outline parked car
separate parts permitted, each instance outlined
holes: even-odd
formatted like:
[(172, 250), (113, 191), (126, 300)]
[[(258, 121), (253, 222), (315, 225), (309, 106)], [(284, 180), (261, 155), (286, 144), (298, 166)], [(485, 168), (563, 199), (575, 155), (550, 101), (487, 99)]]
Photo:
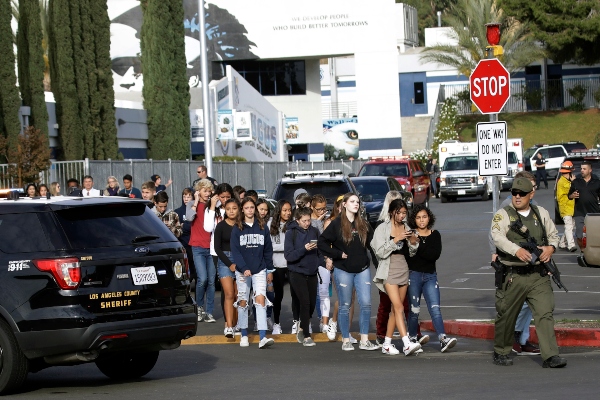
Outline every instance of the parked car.
[(577, 258), (578, 264), (582, 267), (600, 268), (600, 213), (591, 213), (586, 215), (584, 221), (583, 246), (582, 253)]
[(526, 169), (535, 173), (536, 169), (535, 162), (538, 153), (541, 153), (543, 158), (546, 160), (546, 170), (549, 177), (554, 178), (558, 174), (558, 170), (568, 153), (578, 150), (585, 150), (586, 146), (582, 142), (574, 141), (560, 143), (547, 145), (538, 145), (527, 150), (524, 156)]
[(146, 205), (146, 201), (117, 197), (78, 198), (61, 196), (47, 198), (21, 198), (15, 193), (0, 201), (0, 294), (0, 394), (16, 390), (22, 385), (28, 374), (52, 366), (95, 362), (100, 371), (110, 378), (123, 379), (139, 378), (153, 369), (161, 350), (176, 349), (184, 339), (196, 335), (197, 310), (189, 291), (189, 270), (184, 247)]
[(398, 157), (376, 157), (371, 159), (364, 164), (359, 171), (358, 177), (375, 176), (391, 176), (395, 178), (406, 191), (412, 193), (414, 204), (422, 204), (429, 205), (429, 199), (432, 193), (430, 179), (425, 170), (425, 168), (420, 161), (403, 156)]
[(326, 197), (328, 212), (330, 212), (338, 196), (351, 192), (359, 195), (355, 187), (349, 178), (343, 174), (341, 170), (316, 170), (314, 171), (290, 171), (285, 173), (282, 179), (278, 181), (273, 191), (271, 198), (277, 201), (285, 199), (294, 205), (294, 192), (298, 189), (303, 188), (311, 195), (320, 194)]
[(394, 190), (398, 191), (402, 194), (402, 198), (411, 210), (413, 203), (412, 194), (404, 190), (398, 182), (392, 177), (351, 177), (351, 180), (359, 194), (364, 204), (367, 218), (372, 227), (375, 227), (383, 206), (384, 199), (388, 192)]

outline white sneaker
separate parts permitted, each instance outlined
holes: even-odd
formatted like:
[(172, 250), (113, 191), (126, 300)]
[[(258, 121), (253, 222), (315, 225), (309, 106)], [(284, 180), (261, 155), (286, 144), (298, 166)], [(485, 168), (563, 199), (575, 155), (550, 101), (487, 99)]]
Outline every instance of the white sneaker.
[(358, 348), (362, 350), (373, 351), (378, 349), (378, 347), (368, 340), (369, 341), (363, 342), (361, 341)]
[(267, 318), (267, 329), (270, 331), (274, 330), (273, 329), (274, 323), (273, 325), (273, 320), (271, 318)]
[(272, 333), (272, 334), (277, 335), (282, 334), (281, 325), (276, 323), (277, 324), (273, 324)]
[(272, 346), (275, 343), (273, 339), (272, 338), (264, 337), (259, 343), (259, 349), (260, 349)]
[(403, 348), (403, 351), (406, 356), (410, 355), (414, 353), (421, 348), (421, 345), (418, 343), (410, 342), (408, 345)]
[(350, 335), (349, 337), (350, 341), (351, 344), (355, 344), (358, 343), (357, 339), (356, 339)]
[(296, 334), (298, 330), (299, 326), (299, 321), (295, 320), (293, 320), (293, 322), (291, 334)]
[(352, 343), (348, 342), (344, 342), (342, 346), (342, 350), (345, 351), (353, 351), (354, 349)]
[(330, 321), (328, 325), (327, 334), (328, 339), (331, 341), (335, 341), (337, 332), (337, 323), (333, 321)]
[(329, 328), (329, 325), (327, 324), (320, 323), (320, 332), (323, 333), (327, 333)]
[(382, 347), (382, 352), (383, 354), (392, 355), (397, 355), (400, 353), (399, 350), (397, 350), (394, 344), (386, 344), (384, 343)]
[(233, 338), (234, 337), (234, 333), (233, 328), (229, 327), (226, 327), (224, 331), (224, 333), (225, 337), (229, 338)]
[(240, 347), (249, 347), (249, 343), (248, 338), (247, 336), (242, 336), (240, 340)]

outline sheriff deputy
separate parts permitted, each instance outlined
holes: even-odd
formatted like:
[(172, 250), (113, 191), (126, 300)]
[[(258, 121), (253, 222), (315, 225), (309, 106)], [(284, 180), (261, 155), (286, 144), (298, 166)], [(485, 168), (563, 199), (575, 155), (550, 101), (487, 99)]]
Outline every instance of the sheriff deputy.
[[(567, 360), (558, 356), (559, 352), (554, 331), (554, 320), (553, 316), (554, 298), (550, 278), (547, 274), (541, 275), (542, 268), (538, 261), (549, 262), (559, 242), (558, 232), (547, 210), (541, 207), (530, 205), (533, 188), (532, 182), (525, 178), (516, 178), (513, 183), (511, 191), (512, 197), (512, 204), (498, 211), (493, 217), (491, 229), (492, 236), (500, 260), (505, 266), (506, 277), (500, 288), (496, 290), (496, 305), (497, 315), (495, 321), (494, 355), (493, 360), (496, 365), (509, 366), (513, 364), (513, 360), (509, 357), (512, 347), (515, 322), (525, 300), (533, 312), (544, 368), (558, 368), (566, 366)], [(534, 265), (530, 264), (532, 257), (531, 253), (518, 244), (527, 240), (522, 235), (510, 229), (510, 225), (519, 219), (539, 245), (542, 253)]]

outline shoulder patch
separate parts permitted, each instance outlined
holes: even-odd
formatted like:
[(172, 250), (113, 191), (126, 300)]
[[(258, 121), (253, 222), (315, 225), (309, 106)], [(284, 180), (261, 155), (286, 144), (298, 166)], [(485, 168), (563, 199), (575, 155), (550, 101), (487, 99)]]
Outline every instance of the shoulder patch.
[(492, 230), (495, 230), (500, 231), (500, 227), (498, 223), (496, 223), (492, 226)]
[(503, 218), (504, 217), (500, 214), (499, 213), (495, 214), (493, 218), (493, 222), (498, 223), (496, 222), (500, 222)]
[(510, 222), (515, 222), (516, 221), (516, 217), (510, 216), (509, 218)]

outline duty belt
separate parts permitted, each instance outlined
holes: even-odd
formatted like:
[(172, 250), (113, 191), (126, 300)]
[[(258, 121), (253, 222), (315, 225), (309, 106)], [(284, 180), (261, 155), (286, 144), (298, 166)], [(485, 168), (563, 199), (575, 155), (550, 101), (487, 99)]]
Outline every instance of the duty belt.
[(521, 275), (526, 275), (534, 273), (541, 273), (543, 268), (541, 265), (536, 265), (532, 266), (530, 265), (527, 265), (523, 266), (512, 266), (512, 272)]

